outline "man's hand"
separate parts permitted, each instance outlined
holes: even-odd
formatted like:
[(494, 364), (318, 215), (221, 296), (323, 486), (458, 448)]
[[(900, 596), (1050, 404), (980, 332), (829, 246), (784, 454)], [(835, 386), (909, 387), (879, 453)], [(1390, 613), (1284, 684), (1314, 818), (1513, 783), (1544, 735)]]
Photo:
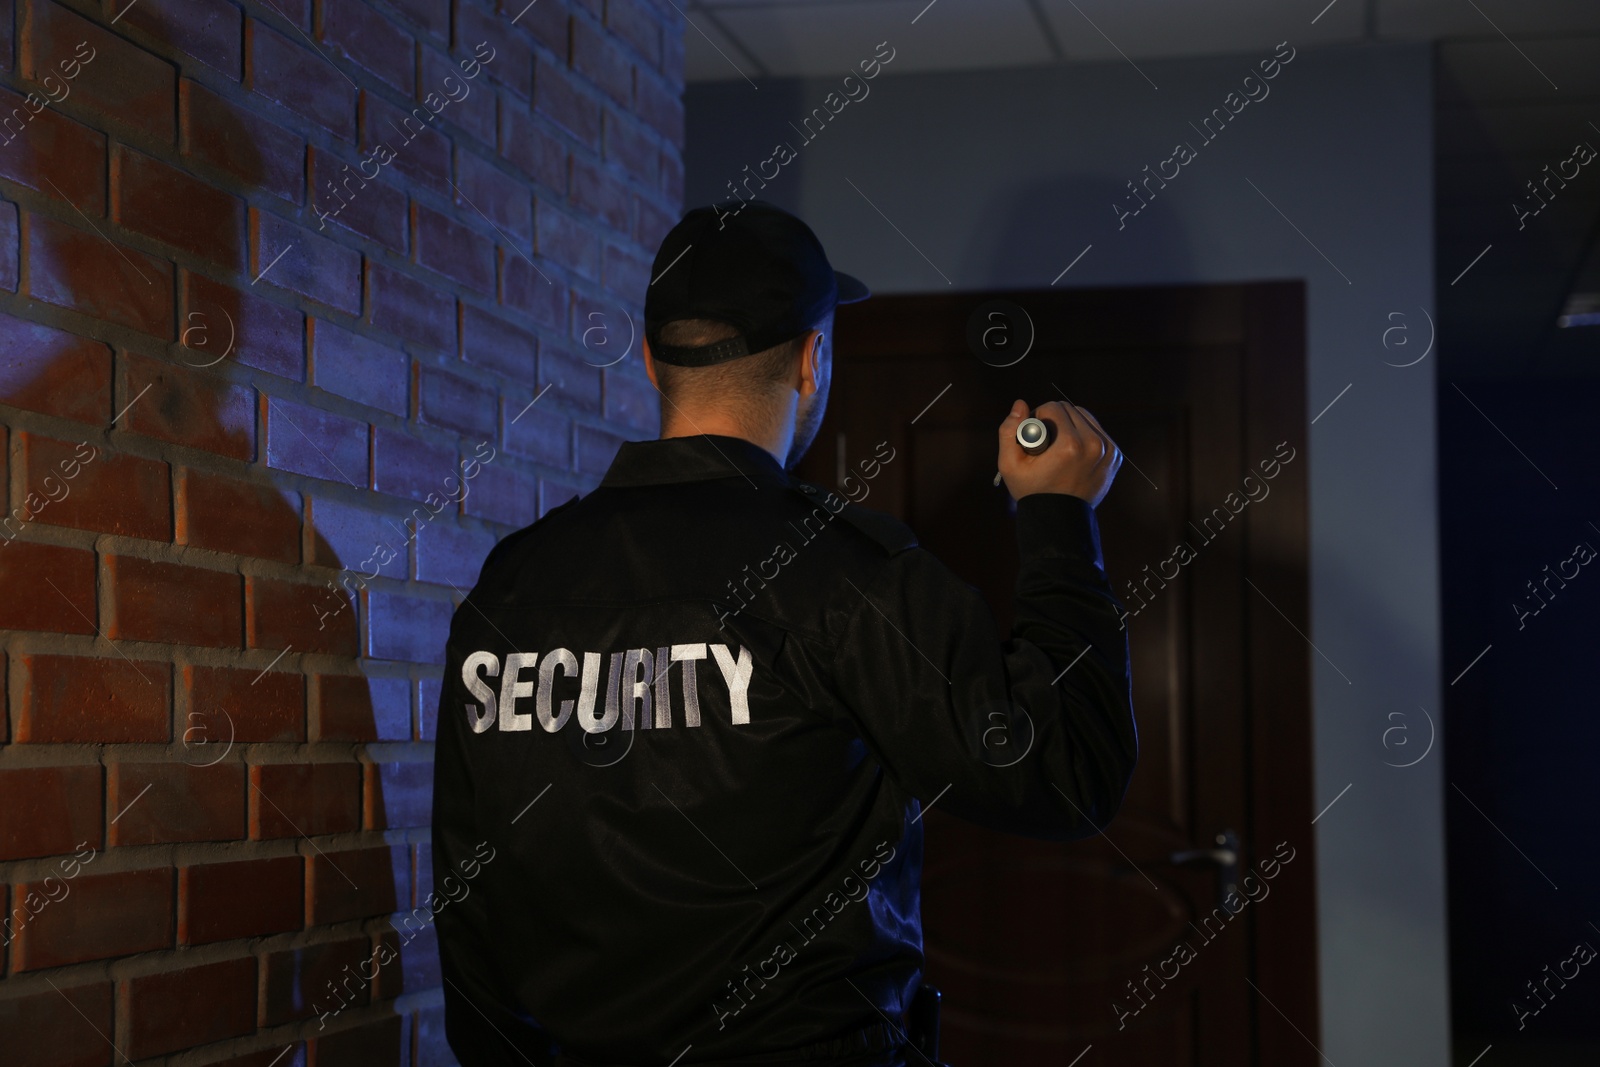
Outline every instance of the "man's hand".
[(1096, 507), (1108, 491), (1122, 461), (1122, 454), (1091, 413), (1079, 406), (1052, 400), (1040, 406), (1035, 416), (1051, 426), (1050, 446), (1037, 456), (1027, 454), (1016, 440), (1016, 428), (1029, 414), (1028, 406), (1019, 398), (1000, 427), (998, 469), (1014, 499), (1037, 493), (1063, 493), (1078, 496)]

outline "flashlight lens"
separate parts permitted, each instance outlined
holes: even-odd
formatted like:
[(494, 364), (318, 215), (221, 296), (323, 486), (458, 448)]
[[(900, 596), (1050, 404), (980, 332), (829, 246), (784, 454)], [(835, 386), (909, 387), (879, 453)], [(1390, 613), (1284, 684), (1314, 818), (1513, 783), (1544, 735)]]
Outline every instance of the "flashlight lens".
[(1035, 423), (1030, 423), (1023, 426), (1022, 433), (1025, 443), (1030, 444), (1038, 443), (1042, 436), (1041, 427)]

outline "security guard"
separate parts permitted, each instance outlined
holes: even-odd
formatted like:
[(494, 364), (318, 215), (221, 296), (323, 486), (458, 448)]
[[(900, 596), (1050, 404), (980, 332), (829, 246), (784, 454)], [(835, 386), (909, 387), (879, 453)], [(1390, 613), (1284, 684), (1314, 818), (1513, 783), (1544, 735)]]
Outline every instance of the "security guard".
[[(919, 891), (925, 806), (1027, 837), (1064, 841), (1096, 834), (1118, 810), (1137, 758), (1127, 641), (1103, 566), (1095, 511), (1122, 459), (1090, 413), (1058, 402), (1040, 408), (1056, 439), (1041, 455), (1026, 455), (1014, 435), (1028, 408), (1019, 400), (999, 428), (999, 468), (1014, 498), (1021, 560), (1013, 634), (1003, 641), (981, 597), (919, 545), (907, 526), (787, 473), (815, 436), (827, 396), (833, 307), (868, 296), (863, 283), (835, 270), (803, 221), (760, 200), (689, 212), (661, 244), (646, 300), (644, 361), (662, 396), (662, 438), (623, 444), (597, 488), (498, 543), (451, 623), (437, 733), (432, 858), (448, 1042), (464, 1067), (852, 1064), (888, 1067), (927, 1059), (908, 1045), (906, 1013), (923, 971)], [(885, 441), (859, 471), (856, 488), (896, 457)]]

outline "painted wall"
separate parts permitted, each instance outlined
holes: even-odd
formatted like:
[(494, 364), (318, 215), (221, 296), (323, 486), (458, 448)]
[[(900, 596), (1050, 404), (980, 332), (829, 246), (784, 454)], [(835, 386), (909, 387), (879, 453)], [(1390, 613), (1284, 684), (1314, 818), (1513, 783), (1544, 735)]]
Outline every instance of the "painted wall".
[[(1217, 58), (1083, 64), (1015, 70), (895, 75), (893, 57), (824, 125), (814, 120), (809, 142), (793, 125), (845, 84), (840, 78), (692, 84), (687, 94), (686, 204), (716, 201), (786, 140), (795, 153), (760, 194), (801, 214), (816, 229), (834, 263), (885, 294), (1073, 285), (1085, 287), (1302, 278), (1308, 285), (1310, 466), (1316, 809), (1333, 804), (1317, 821), (1322, 1051), (1335, 1063), (1437, 1067), (1449, 1056), (1441, 761), (1438, 752), (1406, 769), (1426, 743), (1425, 708), (1437, 724), (1441, 692), (1433, 358), (1415, 362), (1428, 346), (1434, 287), (1431, 52), (1423, 44), (1298, 50), (1288, 41), (1272, 80), (1244, 81), (1272, 51)], [(1126, 185), (1148, 166), (1174, 176), (1136, 215)], [(915, 37), (896, 34), (884, 44), (862, 40), (860, 59), (915, 50)], [(1209, 141), (1196, 129), (1215, 107), (1239, 109)], [(1163, 165), (1180, 141), (1194, 149), (1188, 163)]]

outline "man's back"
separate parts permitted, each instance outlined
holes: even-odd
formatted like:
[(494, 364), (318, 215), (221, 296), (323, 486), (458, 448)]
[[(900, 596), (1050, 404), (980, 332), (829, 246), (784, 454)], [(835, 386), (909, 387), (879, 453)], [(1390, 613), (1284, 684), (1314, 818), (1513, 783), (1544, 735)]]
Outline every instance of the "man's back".
[(920, 881), (922, 804), (1027, 835), (1064, 840), (1093, 833), (1115, 814), (1136, 757), (1125, 635), (1101, 567), (1092, 506), (1069, 494), (1036, 493), (1017, 502), (1022, 565), (1014, 635), (1003, 643), (983, 602), (891, 520), (794, 481), (762, 447), (736, 437), (705, 435), (625, 444), (599, 488), (500, 543), (453, 621), (438, 730), (433, 859), (451, 1044), (466, 1065), (543, 1062), (547, 1045), (588, 1064), (831, 1061), (892, 1045), (921, 972)]

